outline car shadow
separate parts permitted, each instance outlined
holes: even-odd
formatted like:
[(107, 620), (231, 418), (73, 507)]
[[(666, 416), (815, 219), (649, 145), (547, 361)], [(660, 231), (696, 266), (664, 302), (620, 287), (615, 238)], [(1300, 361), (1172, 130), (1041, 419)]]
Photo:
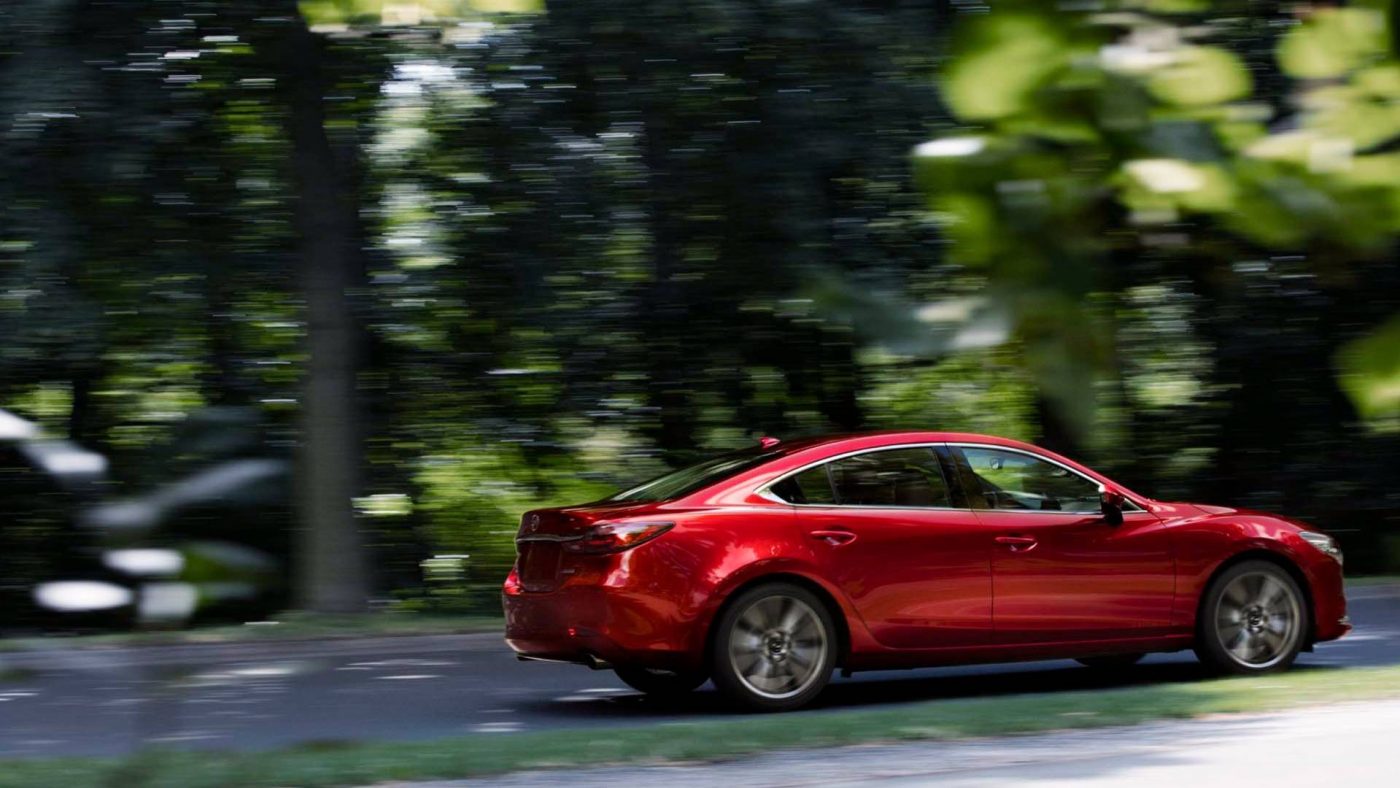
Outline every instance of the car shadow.
[[(1211, 678), (1211, 674), (1191, 657), (1171, 655), (1126, 669), (1112, 670), (1088, 668), (1069, 661), (1021, 663), (862, 673), (850, 678), (837, 678), (804, 713), (918, 702), (1064, 692), (1194, 682)], [(632, 692), (592, 696), (585, 700), (576, 695), (524, 704), (532, 711), (559, 717), (633, 719), (640, 721), (657, 718), (733, 715), (738, 712), (708, 683), (701, 690), (678, 699), (659, 699)], [(1335, 670), (1333, 666), (1297, 665), (1294, 671)]]

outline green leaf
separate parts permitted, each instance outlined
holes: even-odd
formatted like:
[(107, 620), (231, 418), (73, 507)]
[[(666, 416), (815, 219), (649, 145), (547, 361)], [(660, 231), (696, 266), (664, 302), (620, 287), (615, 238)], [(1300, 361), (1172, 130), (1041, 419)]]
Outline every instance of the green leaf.
[(1123, 167), (1124, 202), (1139, 211), (1150, 211), (1154, 208), (1200, 213), (1222, 213), (1235, 208), (1236, 197), (1233, 182), (1219, 166), (1198, 164), (1178, 159), (1139, 159), (1126, 162)]
[(1173, 63), (1152, 73), (1148, 84), (1150, 92), (1163, 102), (1180, 106), (1199, 106), (1223, 103), (1247, 97), (1253, 88), (1249, 73), (1239, 58), (1226, 49), (1210, 46), (1192, 46), (1180, 49)]
[(1356, 149), (1365, 150), (1384, 144), (1400, 136), (1400, 100), (1370, 100), (1352, 85), (1315, 90), (1310, 99), (1319, 108), (1306, 118), (1306, 126), (1324, 137), (1346, 140)]
[[(1344, 392), (1348, 395), (1362, 417), (1373, 421), (1400, 418), (1400, 316), (1396, 316), (1364, 337), (1345, 344), (1337, 354), (1338, 382)], [(1400, 422), (1378, 426), (1400, 427)]]
[(952, 242), (947, 251), (951, 260), (965, 266), (978, 267), (987, 265), (994, 259), (1000, 248), (1000, 242), (1003, 237), (994, 206), (986, 196), (974, 193), (956, 192), (934, 195), (929, 203), (944, 235)]
[(1024, 111), (1032, 94), (1068, 62), (1071, 52), (1063, 33), (1043, 17), (1024, 13), (993, 13), (974, 18), (960, 26), (956, 54), (944, 73), (943, 86), (945, 97), (955, 114), (966, 120), (988, 120), (1006, 117)]
[(1285, 72), (1296, 78), (1328, 78), (1342, 75), (1385, 55), (1387, 47), (1385, 16), (1374, 9), (1347, 7), (1319, 9), (1300, 25), (1290, 30), (1279, 46), (1278, 59)]

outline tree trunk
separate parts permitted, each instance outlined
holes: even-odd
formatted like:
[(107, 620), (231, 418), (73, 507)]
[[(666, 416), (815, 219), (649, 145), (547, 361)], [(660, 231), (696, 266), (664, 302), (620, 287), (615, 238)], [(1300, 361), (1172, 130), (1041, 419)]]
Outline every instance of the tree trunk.
[(363, 612), (369, 595), (363, 541), (352, 507), (363, 448), (356, 416), (356, 324), (348, 292), (360, 268), (356, 240), (359, 207), (342, 164), (335, 156), (326, 131), (324, 101), (325, 41), (310, 31), (295, 4), (291, 3), (273, 52), (287, 112), (287, 129), (292, 145), (296, 222), (300, 240), (299, 283), (305, 304), (307, 361), (300, 406), (301, 438), (297, 474), (297, 500), (299, 515), (295, 578), (297, 604), (303, 609), (327, 613)]
[(649, 107), (644, 115), (645, 131), (644, 157), (651, 189), (650, 218), (653, 280), (648, 288), (643, 308), (650, 345), (648, 349), (650, 403), (656, 410), (658, 422), (652, 436), (666, 458), (681, 462), (695, 446), (696, 417), (690, 382), (685, 369), (696, 362), (687, 351), (687, 309), (675, 277), (681, 266), (683, 241), (677, 225), (678, 203), (676, 198), (677, 178), (671, 159), (670, 128), (663, 108)]

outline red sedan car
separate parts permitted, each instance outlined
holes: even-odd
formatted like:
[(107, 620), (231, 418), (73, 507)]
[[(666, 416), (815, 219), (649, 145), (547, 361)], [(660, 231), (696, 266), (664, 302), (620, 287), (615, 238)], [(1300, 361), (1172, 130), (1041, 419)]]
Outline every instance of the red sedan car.
[(1202, 661), (1221, 671), (1250, 674), (1284, 669), (1315, 643), (1340, 638), (1348, 629), (1339, 549), (1330, 537), (1292, 519), (1245, 510), (1152, 500), (1064, 457), (1018, 441), (972, 434), (900, 432), (782, 442), (772, 440), (674, 472), (592, 504), (527, 512), (517, 533), (518, 559), (504, 586), (507, 643), (524, 659), (567, 661), (613, 670), (628, 684), (648, 694), (688, 692), (708, 680), (746, 708), (788, 710), (812, 701), (838, 668), (844, 672), (968, 663), (1073, 658), (1093, 667), (1128, 666), (1147, 653), (1194, 649)]

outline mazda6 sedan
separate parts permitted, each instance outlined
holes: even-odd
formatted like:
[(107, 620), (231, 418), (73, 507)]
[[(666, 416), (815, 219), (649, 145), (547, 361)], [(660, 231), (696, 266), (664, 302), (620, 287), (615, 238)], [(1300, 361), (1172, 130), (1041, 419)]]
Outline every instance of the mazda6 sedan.
[(564, 661), (615, 671), (624, 682), (648, 694), (688, 693), (709, 679), (738, 705), (757, 710), (785, 710), (805, 705), (821, 692), (833, 673), (971, 663), (1072, 658), (1101, 669), (1124, 668), (1148, 653), (1193, 649), (1203, 662), (1222, 673), (1255, 674), (1286, 669), (1301, 651), (1349, 632), (1342, 581), (1342, 556), (1332, 538), (1296, 520), (1247, 510), (1152, 500), (1058, 454), (1016, 441), (974, 434), (899, 432), (781, 442), (775, 439), (671, 473), (593, 504), (527, 511), (517, 534), (518, 559), (503, 588), (507, 642), (522, 659)]

